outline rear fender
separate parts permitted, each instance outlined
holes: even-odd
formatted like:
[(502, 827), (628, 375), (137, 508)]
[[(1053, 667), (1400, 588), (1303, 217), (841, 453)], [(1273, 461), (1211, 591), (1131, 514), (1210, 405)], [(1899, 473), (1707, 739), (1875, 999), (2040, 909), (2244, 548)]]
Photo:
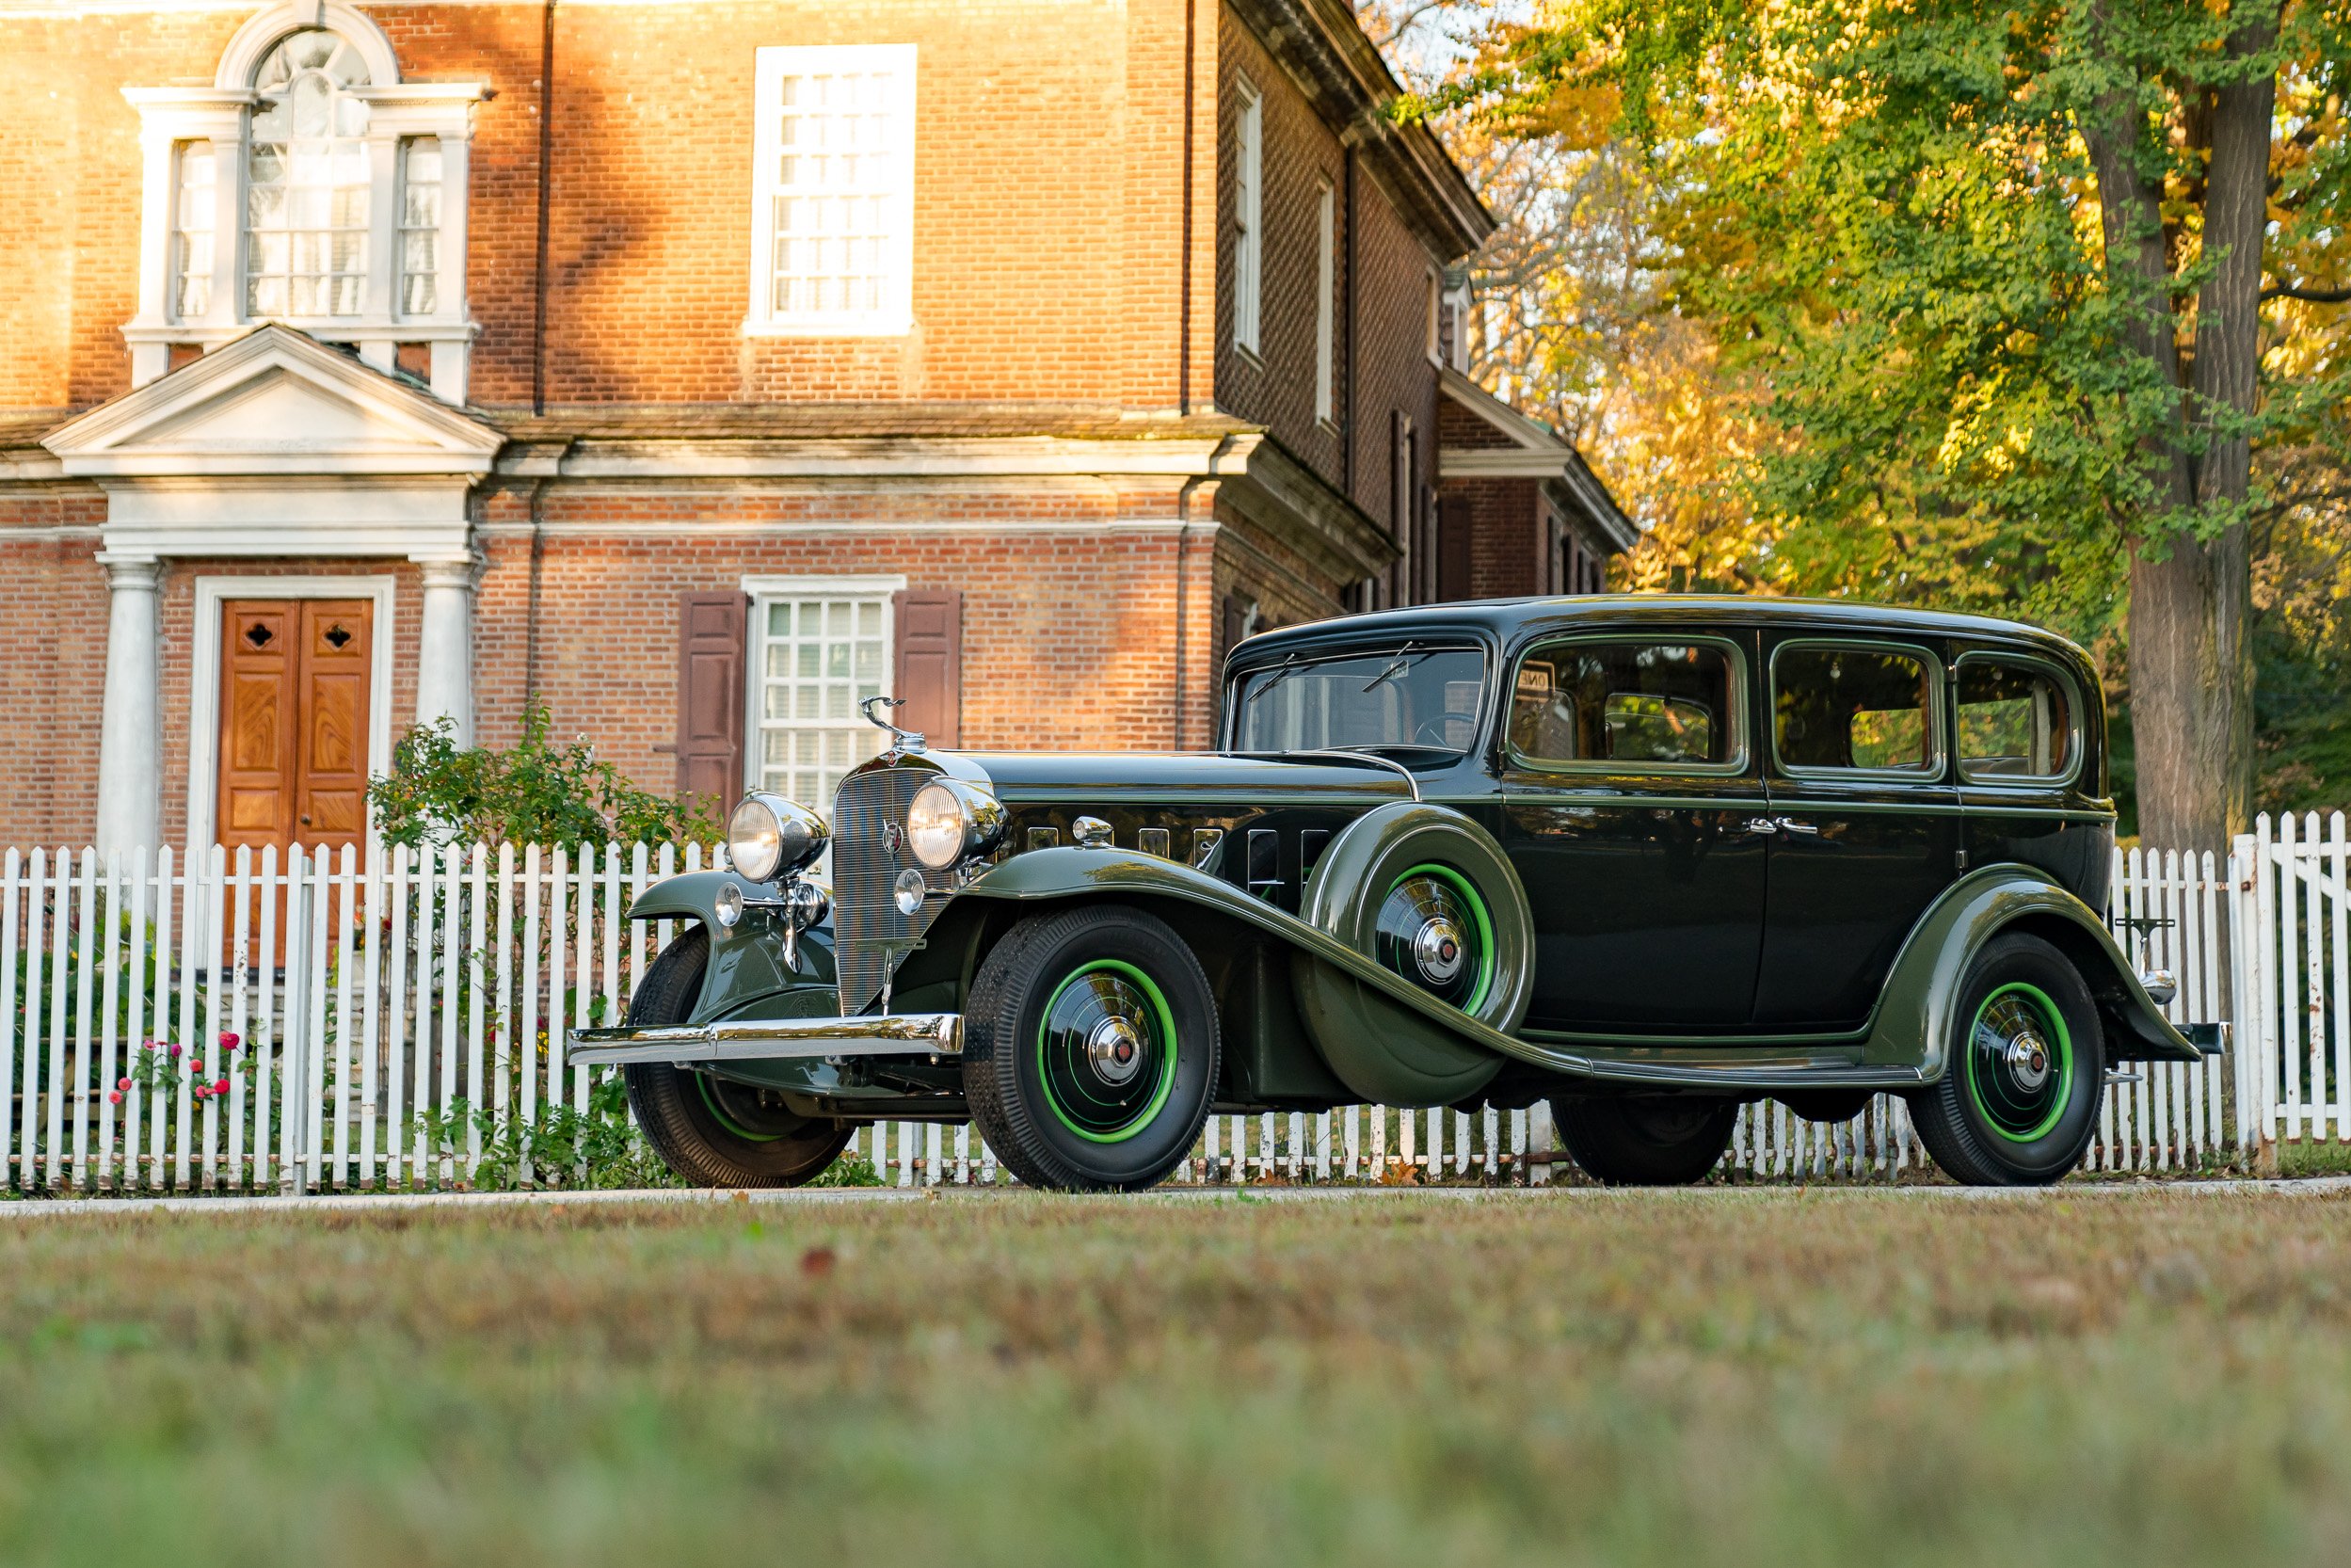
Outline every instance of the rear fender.
[(684, 1022), (694, 1025), (764, 1013), (794, 1016), (808, 1012), (803, 1006), (778, 1006), (777, 999), (813, 986), (831, 991), (835, 983), (830, 920), (799, 935), (793, 967), (786, 967), (783, 927), (772, 911), (750, 907), (731, 929), (716, 919), (716, 903), (721, 888), (737, 886), (746, 899), (770, 898), (774, 889), (723, 870), (679, 874), (651, 886), (629, 906), (630, 920), (698, 920), (711, 936), (711, 953), (697, 1002)]
[(2072, 962), (2091, 994), (2103, 1028), (2108, 1061), (2199, 1061), (2201, 1052), (2161, 1015), (2097, 912), (2036, 867), (2006, 864), (1981, 868), (1952, 885), (1913, 927), (1888, 976), (1864, 1048), (1864, 1062), (1873, 1066), (1916, 1066), (1924, 1081), (1936, 1081), (1944, 1074), (1965, 973), (1981, 948), (1999, 936), (2019, 930), (2050, 941)]

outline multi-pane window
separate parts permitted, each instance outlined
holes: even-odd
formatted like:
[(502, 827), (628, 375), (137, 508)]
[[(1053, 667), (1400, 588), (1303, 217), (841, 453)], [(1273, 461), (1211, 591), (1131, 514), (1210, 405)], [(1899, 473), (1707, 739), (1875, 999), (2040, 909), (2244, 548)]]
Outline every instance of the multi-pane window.
[(836, 787), (844, 773), (878, 752), (887, 737), (860, 714), (859, 702), (887, 691), (889, 646), (888, 597), (813, 592), (763, 597), (757, 624), (757, 767), (761, 787), (822, 810), (828, 809)]
[(1261, 331), (1262, 265), (1262, 103), (1259, 93), (1244, 78), (1237, 81), (1236, 180), (1234, 210), (1235, 244), (1233, 334), (1236, 345), (1255, 353), (1259, 349)]
[(270, 52), (258, 73), (247, 153), (247, 311), (251, 316), (331, 317), (359, 315), (365, 303), (371, 169), (367, 145), (368, 104), (347, 89), (369, 79), (358, 51), (331, 31), (312, 30), (293, 34)]
[(758, 150), (751, 325), (786, 330), (901, 332), (910, 326), (915, 46), (765, 48), (759, 51)]
[(1319, 420), (1328, 422), (1335, 420), (1335, 336), (1336, 273), (1335, 192), (1327, 181), (1319, 184), (1318, 207), (1318, 272), (1316, 304), (1316, 358), (1315, 379), (1316, 411)]
[(441, 147), (438, 137), (411, 137), (401, 142), (400, 219), (398, 248), (400, 269), (400, 310), (408, 316), (430, 315), (438, 306), (442, 189)]
[(214, 248), (216, 182), (216, 165), (211, 141), (191, 141), (179, 146), (175, 169), (171, 244), (172, 292), (171, 308), (174, 318), (184, 322), (198, 319), (209, 312), (215, 262)]

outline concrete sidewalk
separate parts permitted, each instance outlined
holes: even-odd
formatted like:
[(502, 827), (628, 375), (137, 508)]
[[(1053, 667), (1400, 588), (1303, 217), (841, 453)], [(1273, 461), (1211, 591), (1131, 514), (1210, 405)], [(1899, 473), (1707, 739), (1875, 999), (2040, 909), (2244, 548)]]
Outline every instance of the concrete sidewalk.
[[(2291, 1197), (2351, 1194), (2351, 1175), (2291, 1179), (2072, 1180), (2053, 1188), (1998, 1189), (1933, 1184), (1875, 1186), (1863, 1184), (1702, 1186), (1678, 1189), (1606, 1189), (1589, 1186), (1522, 1188), (1248, 1185), (1206, 1187), (1168, 1186), (1127, 1199), (1135, 1202), (1486, 1201), (1527, 1199), (1607, 1202), (1643, 1197), (1752, 1198), (1800, 1193), (1810, 1199), (1869, 1200), (1938, 1198), (1975, 1201), (2032, 1201), (2180, 1193), (2209, 1195), (2249, 1193)], [(164, 1196), (0, 1201), (0, 1220), (158, 1212), (192, 1214), (492, 1208), (520, 1206), (568, 1207), (723, 1203), (808, 1205), (919, 1202), (952, 1198), (982, 1201), (1063, 1201), (1062, 1195), (1032, 1193), (1018, 1188), (814, 1188), (733, 1192), (712, 1190), (275, 1195)]]

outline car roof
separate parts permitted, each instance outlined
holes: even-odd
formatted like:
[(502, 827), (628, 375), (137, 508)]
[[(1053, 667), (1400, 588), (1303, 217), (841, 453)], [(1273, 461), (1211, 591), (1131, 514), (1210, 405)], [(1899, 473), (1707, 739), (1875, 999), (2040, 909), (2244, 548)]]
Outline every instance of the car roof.
[(1524, 631), (1632, 628), (1813, 628), (1841, 635), (1889, 633), (2031, 644), (2084, 672), (2092, 670), (2086, 652), (2063, 636), (2028, 624), (1988, 616), (1841, 600), (1738, 595), (1638, 595), (1559, 596), (1458, 601), (1355, 615), (1286, 627), (1252, 637), (1235, 648), (1233, 658), (1254, 664), (1270, 656), (1330, 642), (1449, 632), (1481, 632), (1505, 644)]

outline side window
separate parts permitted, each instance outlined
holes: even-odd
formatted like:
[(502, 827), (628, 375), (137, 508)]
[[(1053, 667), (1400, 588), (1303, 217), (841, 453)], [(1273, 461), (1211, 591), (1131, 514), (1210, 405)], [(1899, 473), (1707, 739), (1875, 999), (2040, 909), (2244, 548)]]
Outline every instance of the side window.
[(2062, 778), (2072, 771), (2077, 754), (2077, 716), (2066, 683), (2046, 668), (2024, 663), (1972, 656), (1962, 660), (1958, 676), (1958, 744), (1961, 776), (1973, 782)]
[(1737, 767), (1742, 760), (1736, 705), (1737, 670), (1729, 649), (1709, 644), (1582, 641), (1541, 646), (1523, 658), (1515, 678), (1510, 730), (1511, 746), (1522, 757), (1539, 765), (1610, 767), (1634, 770)]
[(1783, 647), (1773, 664), (1776, 749), (1782, 767), (1919, 774), (1936, 772), (1932, 677), (1927, 660), (1922, 655), (1862, 647), (1801, 644)]

